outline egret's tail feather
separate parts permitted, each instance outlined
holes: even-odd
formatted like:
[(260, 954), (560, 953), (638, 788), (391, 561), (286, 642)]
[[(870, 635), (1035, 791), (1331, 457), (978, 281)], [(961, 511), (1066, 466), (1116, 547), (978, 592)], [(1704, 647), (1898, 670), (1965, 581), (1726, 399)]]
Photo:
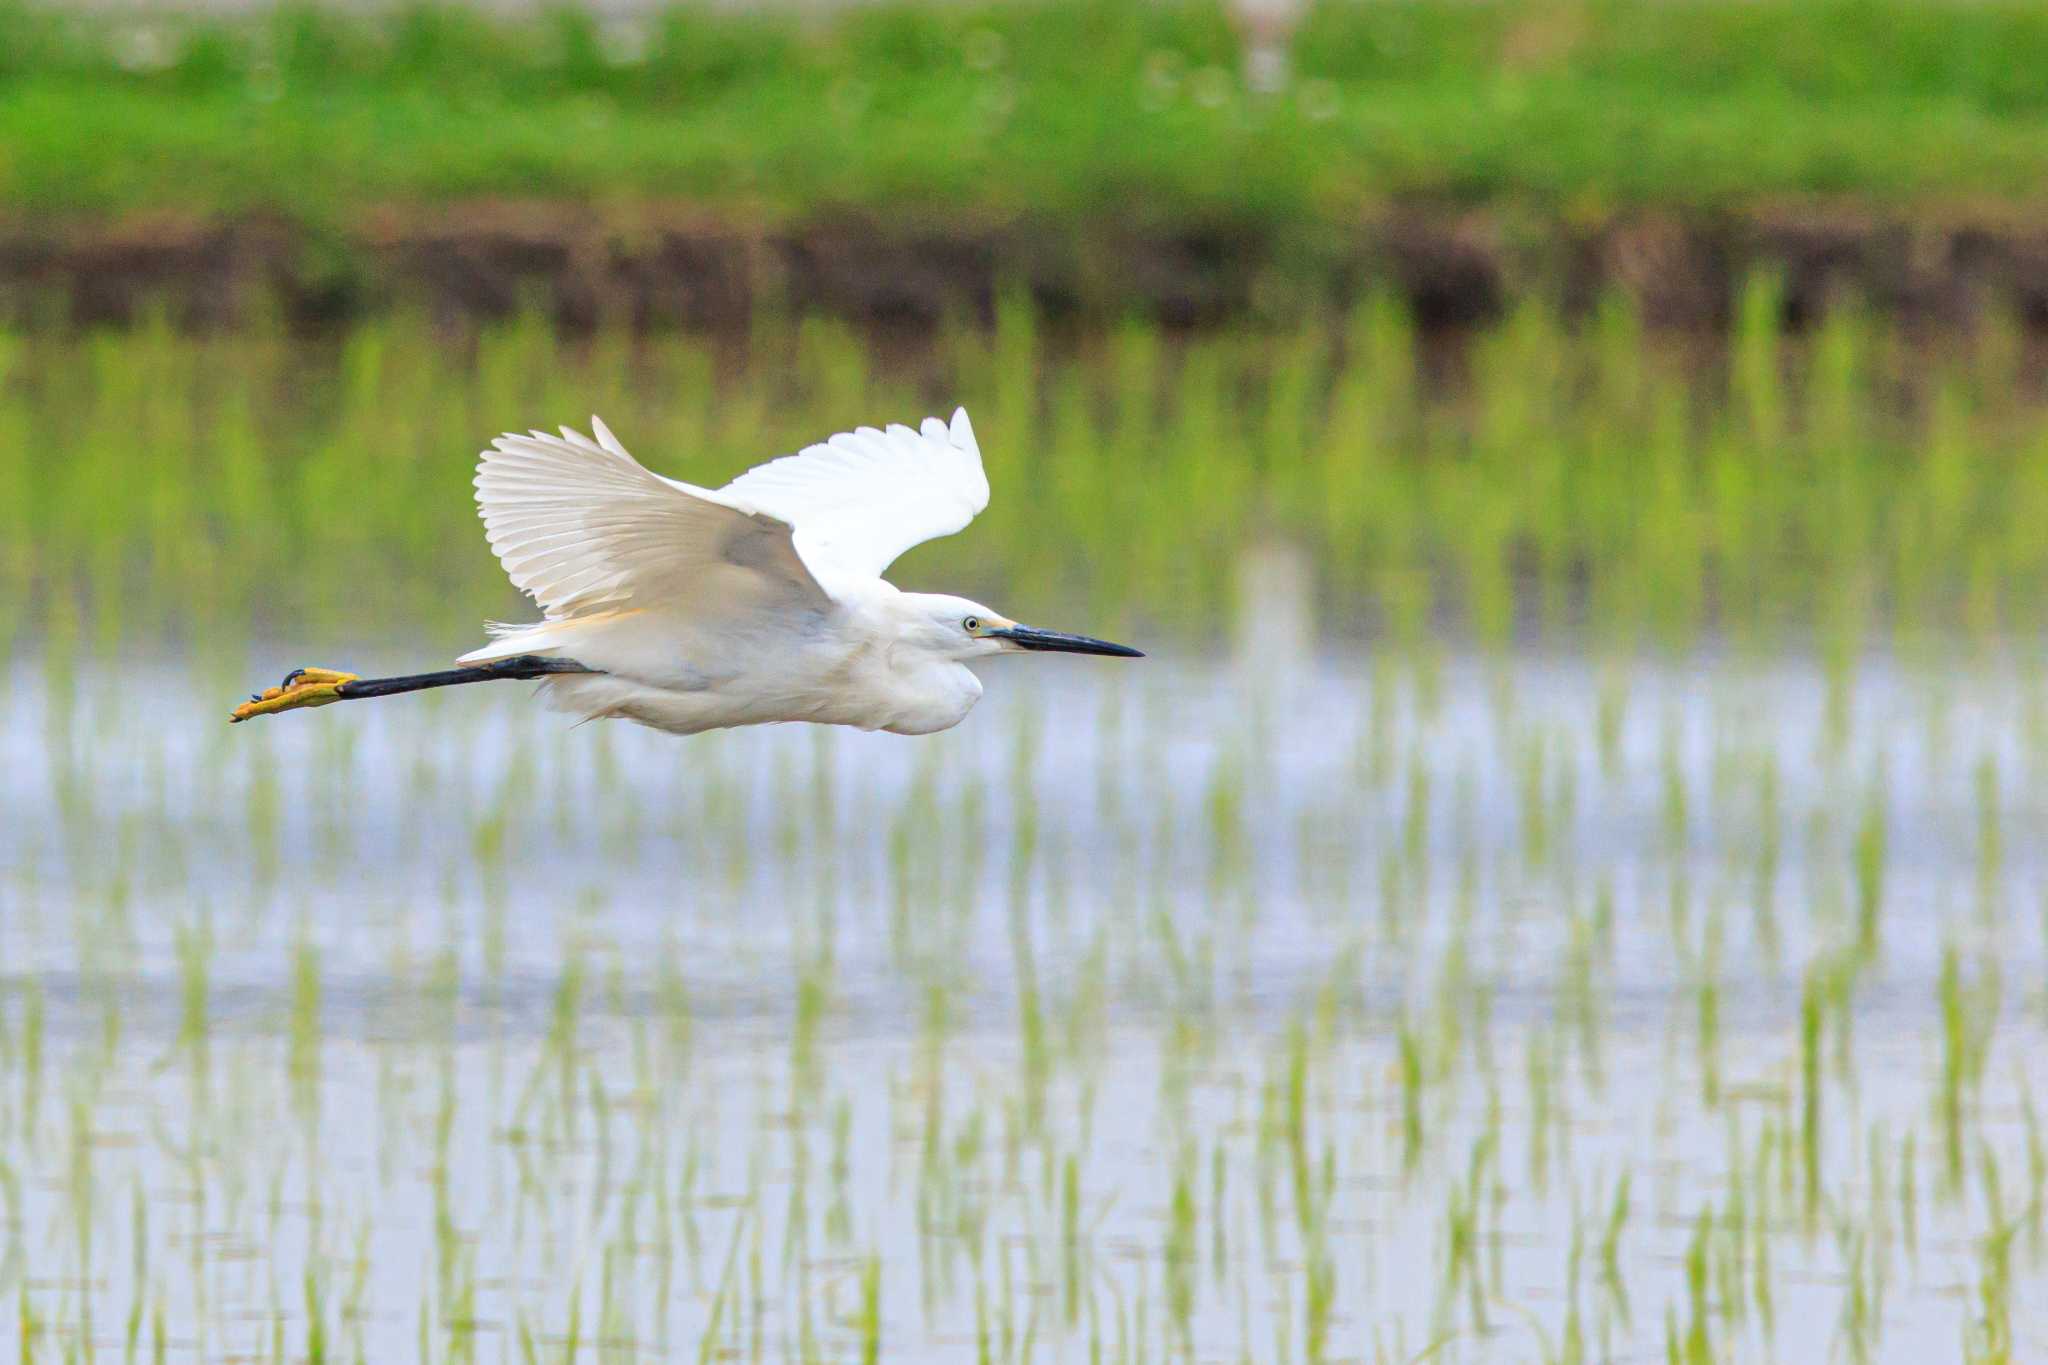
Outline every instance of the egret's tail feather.
[(462, 655), (455, 661), (461, 665), (479, 665), (526, 655), (547, 655), (559, 650), (582, 652), (579, 646), (589, 647), (590, 632), (626, 617), (638, 614), (637, 608), (593, 613), (572, 618), (554, 617), (523, 623), (487, 622), (484, 629), (492, 642)]
[(493, 642), (461, 655), (455, 660), (458, 665), (478, 665), (552, 649), (560, 646), (559, 632), (552, 628), (559, 623), (542, 621), (537, 623), (486, 622), (484, 629)]

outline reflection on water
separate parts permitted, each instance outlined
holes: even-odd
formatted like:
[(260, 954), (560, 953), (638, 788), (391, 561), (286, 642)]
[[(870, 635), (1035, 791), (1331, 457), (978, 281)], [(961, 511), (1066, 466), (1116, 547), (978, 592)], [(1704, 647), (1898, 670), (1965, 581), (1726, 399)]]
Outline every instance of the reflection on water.
[(162, 1344), (167, 1358), (773, 1357), (1415, 1359), (1604, 1359), (1698, 1350), (1700, 1359), (1938, 1358), (2042, 1351), (2044, 1145), (2032, 1096), (2042, 1083), (2044, 688), (2027, 670), (1932, 675), (1874, 663), (1850, 679), (1798, 662), (1388, 657), (1262, 668), (1258, 641), (1230, 665), (1156, 659), (1128, 670), (1004, 660), (965, 726), (924, 740), (788, 727), (679, 740), (614, 725), (574, 727), (505, 686), (226, 727), (233, 682), (165, 666), (113, 673), (21, 670), (1, 702), (0, 1177), (8, 1212), (0, 1305), (50, 1358)]

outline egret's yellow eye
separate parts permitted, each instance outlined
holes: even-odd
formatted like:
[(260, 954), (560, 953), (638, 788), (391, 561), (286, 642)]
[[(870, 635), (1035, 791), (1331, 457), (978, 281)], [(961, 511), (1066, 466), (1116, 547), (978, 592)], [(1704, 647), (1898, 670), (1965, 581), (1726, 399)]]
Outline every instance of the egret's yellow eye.
[(969, 616), (963, 620), (962, 624), (964, 630), (971, 634), (979, 630), (981, 626), (981, 622), (979, 618), (974, 616)]

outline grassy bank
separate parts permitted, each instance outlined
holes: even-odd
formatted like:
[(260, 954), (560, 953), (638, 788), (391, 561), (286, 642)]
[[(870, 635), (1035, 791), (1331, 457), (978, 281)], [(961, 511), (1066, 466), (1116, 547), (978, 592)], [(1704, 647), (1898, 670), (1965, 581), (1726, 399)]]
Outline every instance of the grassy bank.
[(1726, 357), (1665, 352), (1624, 311), (1570, 332), (1536, 309), (1474, 339), (1453, 384), (1419, 366), (1411, 323), (1395, 304), (1371, 302), (1342, 326), (1279, 336), (1232, 332), (1183, 343), (1135, 326), (1074, 352), (1045, 344), (1024, 305), (1006, 305), (993, 332), (956, 330), (921, 358), (885, 357), (830, 324), (760, 330), (740, 353), (688, 338), (563, 340), (540, 321), (487, 333), (469, 347), (403, 321), (369, 326), (330, 346), (250, 333), (195, 341), (158, 329), (7, 347), (0, 360), (0, 592), (14, 625), (111, 647), (139, 636), (226, 639), (283, 632), (384, 638), (400, 619), (424, 641), (463, 642), (481, 619), (524, 611), (487, 552), (470, 503), (474, 451), (498, 430), (606, 417), (636, 454), (661, 472), (716, 485), (758, 460), (860, 421), (908, 419), (964, 401), (976, 418), (996, 496), (968, 533), (914, 551), (897, 581), (988, 595), (1020, 616), (1069, 610), (1103, 630), (1214, 635), (1228, 618), (1239, 552), (1273, 535), (1298, 544), (1318, 568), (1325, 636), (1423, 639), (1443, 625), (1478, 641), (1690, 645), (1715, 637), (1766, 648), (1819, 635), (1844, 658), (1872, 643), (1960, 629), (1985, 642), (2030, 629), (2048, 607), (2048, 409), (2030, 395), (2019, 339), (1994, 332), (1971, 351), (1930, 358), (1883, 324), (1845, 314), (1798, 343), (1779, 337), (1773, 291), (1755, 287)]
[(1317, 230), (1399, 197), (1524, 203), (1579, 216), (1635, 204), (1714, 207), (1781, 195), (1854, 196), (1885, 203), (2034, 197), (2048, 174), (2048, 10), (2013, 4), (1918, 5), (1906, 0), (1741, 4), (1695, 0), (1653, 6), (1441, 0), (1316, 6), (1295, 36), (1293, 83), (1269, 97), (1243, 87), (1238, 40), (1222, 7), (1206, 4), (903, 5), (892, 1), (828, 16), (709, 14), (680, 8), (616, 23), (567, 12), (514, 22), (436, 6), (365, 18), (304, 8), (238, 21), (107, 20), (7, 8), (0, 19), (0, 199), (17, 214), (270, 211), (301, 221), (354, 222), (370, 205), (502, 196), (618, 201), (679, 199), (765, 223), (849, 208), (896, 218), (1219, 221)]

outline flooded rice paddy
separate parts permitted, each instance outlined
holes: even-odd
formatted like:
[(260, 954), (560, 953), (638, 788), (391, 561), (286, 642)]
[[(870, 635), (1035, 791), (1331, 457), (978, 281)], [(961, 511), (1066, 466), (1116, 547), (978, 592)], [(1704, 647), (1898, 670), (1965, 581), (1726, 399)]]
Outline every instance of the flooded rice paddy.
[(1354, 656), (1281, 669), (1169, 655), (1129, 668), (1003, 660), (970, 723), (927, 741), (787, 727), (681, 741), (542, 713), (517, 685), (224, 727), (216, 681), (174, 668), (17, 675), (0, 710), (7, 799), (0, 1068), (1, 1305), (25, 1359), (813, 1359), (2025, 1359), (2043, 1350), (2045, 885), (2037, 829), (2048, 797), (2048, 679), (2021, 669), (1919, 674), (1875, 661), (1842, 687), (1798, 661), (1620, 665), (1527, 655)]
[[(1305, 332), (1046, 340), (1018, 308), (908, 357), (809, 323), (736, 340), (557, 336), (528, 324), (457, 339), (402, 321), (311, 344), (266, 334), (0, 338), (0, 1274), (0, 1348), (23, 1361), (1435, 1361), (2016, 1361), (2048, 1357), (2048, 888), (2047, 427), (2038, 356), (2010, 332), (1935, 352), (1846, 311), (1789, 340), (1764, 282), (1719, 352), (1665, 346), (1615, 308), (1571, 327), (1532, 313), (1439, 354), (1385, 301)], [(607, 723), (575, 727), (504, 684), (226, 726), (231, 702), (296, 663), (413, 670), (473, 644), (478, 619), (519, 615), (468, 507), (470, 454), (496, 430), (600, 413), (656, 469), (709, 482), (849, 422), (915, 416), (963, 400), (974, 414), (996, 493), (975, 527), (906, 558), (896, 580), (1145, 646), (1148, 660), (1005, 659), (966, 725), (924, 740), (788, 727), (680, 740)]]

